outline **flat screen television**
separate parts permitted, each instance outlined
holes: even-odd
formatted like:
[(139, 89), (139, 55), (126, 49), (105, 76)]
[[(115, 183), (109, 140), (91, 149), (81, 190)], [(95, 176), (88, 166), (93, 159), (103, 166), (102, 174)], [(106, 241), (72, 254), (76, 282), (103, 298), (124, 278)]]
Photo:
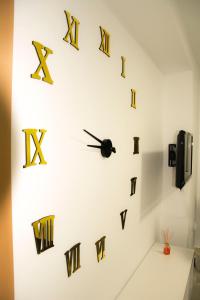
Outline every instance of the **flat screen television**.
[(182, 189), (185, 184), (188, 180), (192, 174), (192, 166), (193, 146), (193, 138), (192, 134), (183, 130), (180, 130), (177, 137), (176, 152), (176, 187)]

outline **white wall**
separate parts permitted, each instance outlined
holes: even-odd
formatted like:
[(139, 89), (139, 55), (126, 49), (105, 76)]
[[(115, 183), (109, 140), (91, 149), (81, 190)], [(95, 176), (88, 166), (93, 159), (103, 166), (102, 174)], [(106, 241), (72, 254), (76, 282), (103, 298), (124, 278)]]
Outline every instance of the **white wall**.
[[(165, 77), (163, 92), (163, 140), (165, 147), (164, 163), (165, 167), (163, 167), (164, 173), (163, 177), (164, 181), (163, 188), (163, 195), (160, 210), (160, 233), (164, 229), (169, 228), (172, 234), (172, 243), (186, 247), (192, 247), (194, 242), (194, 222), (196, 203), (196, 189), (197, 167), (197, 157), (198, 139), (197, 126), (198, 101), (196, 87), (196, 79), (195, 74), (191, 71), (185, 71), (187, 72), (176, 73)], [(167, 167), (168, 163), (168, 144), (175, 143), (179, 130), (183, 130), (191, 132), (194, 136), (193, 174), (182, 190), (180, 190), (175, 187), (175, 168)], [(162, 238), (160, 234), (160, 240)]]
[[(197, 195), (196, 197), (197, 201), (196, 202), (195, 221), (195, 239), (194, 244), (196, 247), (200, 247), (200, 185), (197, 183), (199, 183), (200, 175), (200, 157), (198, 154), (198, 159), (197, 164), (198, 168), (197, 173), (197, 182), (196, 191)], [(198, 72), (197, 71), (196, 80), (196, 90), (198, 102), (199, 104), (200, 98), (200, 76)], [(200, 118), (198, 118), (198, 125), (197, 129), (198, 135), (199, 137), (200, 129)], [(197, 151), (199, 154), (200, 148), (200, 143), (198, 143)], [(198, 105), (198, 114), (200, 114), (200, 108)]]
[[(100, 1), (35, 1), (15, 0), (14, 56), (12, 116), (12, 181), (15, 293), (15, 300), (46, 299), (50, 300), (79, 299), (114, 299), (117, 294), (155, 240), (158, 227), (158, 205), (161, 200), (162, 186), (163, 151), (162, 108), (161, 94), (163, 77), (140, 47), (127, 33), (122, 26)], [(24, 169), (25, 157), (24, 128), (46, 129), (47, 133), (42, 144), (42, 149), (48, 164), (44, 166), (36, 166)], [(55, 214), (55, 247), (37, 256), (31, 223), (50, 214)], [(55, 84), (51, 85), (29, 78), (38, 65), (38, 59), (32, 43), (33, 39), (54, 50), (54, 54), (48, 57), (47, 62)], [(80, 20), (80, 33), (79, 37), (80, 51), (76, 50), (63, 41), (67, 28), (64, 10), (68, 11)], [(85, 147), (94, 141), (81, 130), (85, 128), (101, 138), (111, 138), (117, 152), (107, 159), (103, 159), (97, 150)], [(64, 253), (77, 243), (81, 241), (81, 268), (68, 279)], [(111, 58), (106, 57), (99, 49), (100, 40), (99, 24), (107, 29), (111, 36)], [(95, 242), (106, 234), (106, 258), (98, 264), (95, 249)], [(137, 110), (130, 109), (130, 88), (137, 89)], [(136, 196), (130, 197), (130, 179), (133, 175), (138, 177)], [(140, 155), (133, 157), (133, 136), (140, 136)], [(127, 207), (128, 211), (125, 230), (121, 230), (120, 212)], [(121, 54), (127, 58), (126, 68), (127, 78), (123, 79), (120, 75), (121, 71)], [(172, 135), (167, 142), (172, 142)]]

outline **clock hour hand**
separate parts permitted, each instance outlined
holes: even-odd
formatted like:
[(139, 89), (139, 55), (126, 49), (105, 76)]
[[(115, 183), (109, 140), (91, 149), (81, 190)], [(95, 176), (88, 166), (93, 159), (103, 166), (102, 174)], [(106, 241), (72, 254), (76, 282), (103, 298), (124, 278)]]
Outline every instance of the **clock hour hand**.
[[(105, 146), (102, 145), (100, 146), (94, 145), (88, 145), (86, 146), (91, 147), (101, 149)], [(111, 147), (110, 150), (114, 153), (116, 153), (116, 151), (115, 147)], [(104, 143), (104, 142), (103, 141), (103, 143)]]
[(99, 148), (101, 149), (102, 147), (103, 146), (91, 145), (87, 145), (88, 147)]
[(89, 135), (99, 142), (100, 143), (102, 144), (102, 141), (98, 138), (94, 136), (94, 135), (87, 131), (88, 130), (83, 129), (83, 131), (84, 131)]

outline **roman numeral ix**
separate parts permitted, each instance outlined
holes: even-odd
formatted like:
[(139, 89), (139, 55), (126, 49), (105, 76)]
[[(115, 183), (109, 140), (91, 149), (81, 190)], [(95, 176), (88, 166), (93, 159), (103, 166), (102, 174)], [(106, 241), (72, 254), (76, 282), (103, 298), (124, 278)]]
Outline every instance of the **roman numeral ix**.
[(69, 43), (70, 40), (70, 44), (78, 50), (79, 50), (78, 42), (79, 26), (80, 23), (79, 20), (72, 16), (70, 14), (68, 11), (65, 11), (66, 18), (67, 20), (68, 30), (65, 37), (62, 39), (68, 43)]
[[(53, 84), (53, 81), (50, 75), (46, 62), (47, 59), (49, 54), (53, 54), (53, 52), (50, 48), (46, 47), (40, 43), (39, 42), (33, 41), (32, 43), (35, 48), (38, 58), (40, 62), (40, 63), (36, 70), (32, 75), (31, 73), (31, 78), (32, 78), (40, 80), (41, 78), (41, 76), (39, 74), (42, 69), (44, 75), (42, 78), (43, 81), (49, 83), (49, 84)], [(43, 51), (45, 51), (45, 54), (43, 54)]]
[[(39, 130), (40, 133), (41, 133), (40, 138), (38, 141), (37, 132), (38, 130), (36, 129), (24, 129), (23, 131), (25, 134), (25, 144), (26, 160), (26, 164), (23, 166), (24, 168), (36, 165), (36, 161), (37, 155), (39, 158), (39, 164), (47, 164), (47, 163), (44, 158), (41, 148), (42, 141), (43, 141), (46, 130), (42, 129)], [(31, 136), (34, 143), (36, 149), (32, 159), (31, 158)]]
[(51, 215), (46, 217), (45, 217), (36, 221), (32, 223), (34, 234), (37, 252), (39, 254), (52, 247), (54, 247), (53, 241), (54, 225), (54, 220), (55, 216)]

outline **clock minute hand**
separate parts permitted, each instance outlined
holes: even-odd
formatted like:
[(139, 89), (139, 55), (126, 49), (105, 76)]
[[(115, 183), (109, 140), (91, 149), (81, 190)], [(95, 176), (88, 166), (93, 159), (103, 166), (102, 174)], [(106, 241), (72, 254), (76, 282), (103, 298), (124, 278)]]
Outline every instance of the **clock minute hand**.
[(102, 144), (102, 141), (98, 138), (94, 136), (94, 135), (87, 131), (88, 130), (83, 129), (83, 131), (84, 131), (89, 135), (99, 142), (100, 143)]

